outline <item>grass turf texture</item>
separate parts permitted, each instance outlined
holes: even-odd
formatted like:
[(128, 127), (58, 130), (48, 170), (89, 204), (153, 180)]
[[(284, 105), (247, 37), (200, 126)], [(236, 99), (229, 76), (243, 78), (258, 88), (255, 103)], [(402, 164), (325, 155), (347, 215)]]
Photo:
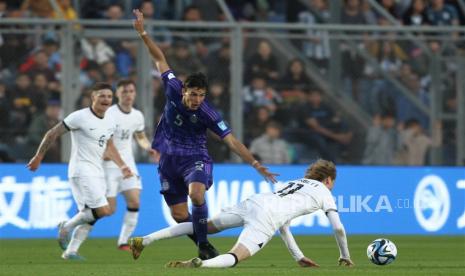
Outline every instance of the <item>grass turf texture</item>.
[[(60, 258), (61, 252), (55, 240), (0, 240), (0, 275), (189, 275), (276, 275), (294, 275), (308, 273), (315, 275), (371, 275), (375, 274), (398, 275), (465, 275), (465, 236), (448, 237), (444, 236), (399, 236), (387, 235), (398, 247), (398, 259), (388, 266), (377, 266), (370, 263), (366, 256), (366, 248), (371, 241), (382, 236), (349, 236), (349, 245), (352, 258), (356, 265), (352, 268), (336, 266), (339, 254), (335, 240), (332, 236), (297, 236), (296, 240), (305, 254), (319, 264), (321, 268), (301, 268), (293, 260), (279, 237), (275, 237), (260, 253), (230, 269), (172, 269), (164, 268), (164, 264), (171, 260), (184, 260), (195, 256), (196, 251), (192, 242), (185, 238), (181, 238), (156, 242), (145, 248), (140, 258), (134, 262), (130, 253), (116, 250), (116, 239), (90, 239), (83, 244), (80, 253), (88, 260), (84, 262), (65, 261)], [(235, 238), (210, 238), (211, 242), (222, 252), (229, 250), (235, 242)]]

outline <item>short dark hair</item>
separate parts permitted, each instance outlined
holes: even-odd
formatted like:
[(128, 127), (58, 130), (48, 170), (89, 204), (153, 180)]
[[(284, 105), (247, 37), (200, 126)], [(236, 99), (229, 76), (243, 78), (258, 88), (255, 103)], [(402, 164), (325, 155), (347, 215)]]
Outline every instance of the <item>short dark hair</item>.
[(130, 79), (123, 79), (119, 81), (118, 82), (116, 86), (116, 88), (125, 87), (132, 84), (132, 86), (133, 84), (135, 88), (136, 86), (136, 85), (134, 81)]
[(91, 92), (100, 91), (98, 90), (108, 89), (112, 91), (113, 92), (112, 86), (110, 84), (102, 82), (97, 82), (90, 88)]
[(201, 72), (197, 72), (192, 74), (187, 77), (184, 83), (184, 88), (190, 88), (207, 89), (208, 85), (207, 77)]
[(328, 177), (329, 177), (334, 181), (336, 178), (336, 167), (334, 163), (330, 161), (322, 159), (319, 159), (311, 165), (307, 170), (305, 174), (305, 178), (312, 179), (319, 181), (322, 181)]

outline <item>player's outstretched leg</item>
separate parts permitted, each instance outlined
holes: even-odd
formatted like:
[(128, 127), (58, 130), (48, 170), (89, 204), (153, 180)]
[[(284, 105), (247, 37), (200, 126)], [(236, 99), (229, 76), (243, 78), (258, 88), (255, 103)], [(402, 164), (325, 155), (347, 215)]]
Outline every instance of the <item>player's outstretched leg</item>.
[(69, 232), (65, 230), (64, 226), (66, 222), (67, 221), (63, 221), (59, 223), (58, 228), (58, 235), (57, 239), (60, 247), (62, 250), (66, 250), (70, 241), (70, 234)]
[(166, 264), (165, 267), (170, 268), (196, 268), (201, 267), (202, 263), (202, 260), (199, 258), (194, 258), (187, 261), (171, 261)]
[(129, 246), (132, 252), (133, 258), (134, 260), (138, 259), (142, 252), (145, 246), (143, 244), (143, 238), (141, 237), (134, 237), (129, 239)]

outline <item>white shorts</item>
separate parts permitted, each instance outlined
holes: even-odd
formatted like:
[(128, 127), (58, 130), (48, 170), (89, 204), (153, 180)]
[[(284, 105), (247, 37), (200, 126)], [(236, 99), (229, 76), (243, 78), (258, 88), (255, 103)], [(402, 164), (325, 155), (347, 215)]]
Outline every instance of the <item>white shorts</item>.
[(105, 168), (106, 192), (106, 197), (116, 197), (118, 193), (128, 190), (133, 189), (137, 189), (142, 190), (142, 185), (139, 176), (135, 175), (132, 177), (125, 179), (123, 179), (122, 171), (118, 168)]
[(263, 214), (261, 209), (253, 202), (247, 200), (242, 202), (241, 202), (234, 206), (225, 208), (217, 215), (212, 218), (211, 221), (216, 228), (221, 231), (221, 230), (243, 226), (243, 229), (239, 237), (237, 242), (243, 244), (249, 251), (251, 256), (258, 252), (262, 248), (270, 241), (273, 235), (269, 233), (275, 231), (264, 230), (264, 225), (267, 222), (263, 222)]
[(108, 204), (105, 193), (106, 191), (105, 179), (102, 177), (88, 176), (83, 177), (73, 177), (69, 179), (70, 184), (73, 196), (80, 211), (87, 207), (92, 209), (97, 208), (104, 206)]

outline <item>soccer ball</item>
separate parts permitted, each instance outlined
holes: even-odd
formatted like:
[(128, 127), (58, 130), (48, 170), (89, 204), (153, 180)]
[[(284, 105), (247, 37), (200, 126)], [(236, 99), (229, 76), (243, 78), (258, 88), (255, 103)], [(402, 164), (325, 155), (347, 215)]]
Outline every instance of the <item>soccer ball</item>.
[(377, 265), (386, 265), (392, 263), (396, 259), (397, 253), (397, 249), (394, 243), (387, 239), (382, 238), (374, 240), (368, 247), (367, 250), (367, 255), (369, 260), (373, 263)]

